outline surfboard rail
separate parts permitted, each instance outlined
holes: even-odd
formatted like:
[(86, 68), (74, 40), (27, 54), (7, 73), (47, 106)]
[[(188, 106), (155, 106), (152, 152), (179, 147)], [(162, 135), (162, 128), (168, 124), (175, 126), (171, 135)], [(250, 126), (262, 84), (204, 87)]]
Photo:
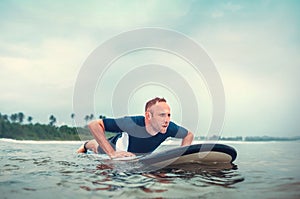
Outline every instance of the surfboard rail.
[(224, 144), (208, 143), (203, 144), (196, 144), (188, 146), (180, 147), (154, 153), (148, 155), (140, 158), (139, 161), (145, 165), (152, 165), (162, 167), (170, 165), (174, 165), (192, 163), (231, 163), (235, 160), (237, 156), (237, 151), (232, 147)]

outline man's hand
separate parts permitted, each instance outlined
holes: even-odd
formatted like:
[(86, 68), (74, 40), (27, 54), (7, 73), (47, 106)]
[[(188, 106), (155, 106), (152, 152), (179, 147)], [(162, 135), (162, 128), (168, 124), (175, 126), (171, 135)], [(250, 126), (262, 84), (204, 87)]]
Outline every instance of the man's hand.
[(116, 151), (111, 154), (109, 154), (110, 158), (112, 159), (126, 157), (132, 157), (136, 155), (130, 152), (122, 151)]
[(185, 137), (184, 137), (182, 141), (181, 146), (187, 146), (191, 145), (192, 142), (194, 137), (193, 133), (189, 132), (188, 133)]

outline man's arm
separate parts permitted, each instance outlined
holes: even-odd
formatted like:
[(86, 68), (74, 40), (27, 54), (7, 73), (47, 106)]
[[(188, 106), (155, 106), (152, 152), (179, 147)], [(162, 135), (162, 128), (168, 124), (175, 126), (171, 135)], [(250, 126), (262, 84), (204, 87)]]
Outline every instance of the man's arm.
[(191, 145), (192, 142), (194, 137), (193, 133), (189, 132), (187, 134), (182, 140), (181, 146), (186, 146)]
[(88, 126), (92, 134), (99, 145), (107, 155), (109, 155), (110, 158), (114, 158), (123, 157), (133, 156), (135, 155), (129, 152), (123, 151), (116, 152), (112, 147), (106, 138), (105, 133), (105, 129), (104, 125), (103, 120), (99, 119), (98, 120), (92, 121)]

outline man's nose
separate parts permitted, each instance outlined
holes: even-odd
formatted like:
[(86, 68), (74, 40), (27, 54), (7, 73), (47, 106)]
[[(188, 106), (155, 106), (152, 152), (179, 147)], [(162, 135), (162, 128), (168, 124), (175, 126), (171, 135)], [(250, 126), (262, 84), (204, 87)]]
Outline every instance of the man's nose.
[(167, 124), (170, 120), (170, 117), (166, 116), (168, 117), (165, 117), (165, 121)]

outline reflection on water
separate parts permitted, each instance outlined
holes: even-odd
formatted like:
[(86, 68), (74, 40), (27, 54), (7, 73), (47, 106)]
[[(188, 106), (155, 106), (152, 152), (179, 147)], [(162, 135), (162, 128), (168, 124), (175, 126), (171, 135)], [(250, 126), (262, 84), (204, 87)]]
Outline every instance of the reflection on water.
[(153, 171), (143, 171), (141, 166), (138, 162), (134, 163), (122, 162), (116, 162), (108, 160), (98, 163), (94, 172), (96, 175), (101, 176), (101, 179), (91, 181), (91, 186), (79, 186), (83, 189), (89, 191), (95, 191), (104, 190), (111, 191), (129, 188), (138, 188), (147, 193), (160, 193), (168, 191), (168, 186), (163, 186), (166, 188), (149, 188), (154, 184), (176, 184), (179, 180), (183, 180), (189, 184), (190, 186), (203, 187), (211, 185), (216, 185), (233, 188), (235, 184), (244, 180), (244, 178), (237, 172), (237, 166), (231, 163), (221, 164), (201, 164), (197, 163), (182, 165), (178, 165)]

